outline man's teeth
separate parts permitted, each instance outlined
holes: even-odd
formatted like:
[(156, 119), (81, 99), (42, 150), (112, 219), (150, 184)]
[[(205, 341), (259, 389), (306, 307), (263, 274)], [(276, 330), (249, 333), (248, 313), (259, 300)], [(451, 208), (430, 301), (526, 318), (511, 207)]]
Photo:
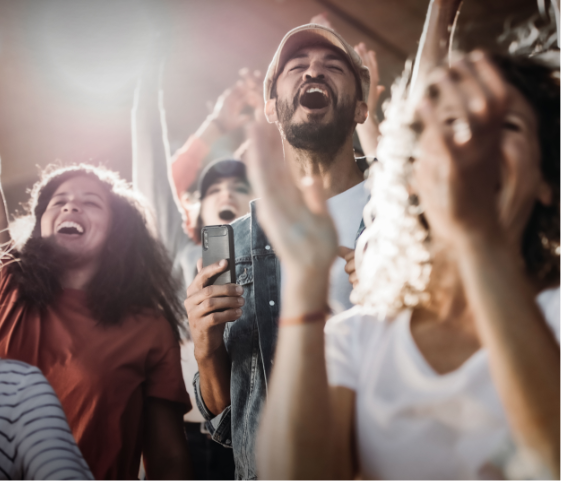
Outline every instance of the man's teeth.
[(327, 94), (322, 90), (318, 88), (314, 87), (307, 89), (306, 92), (307, 93), (311, 93), (318, 92), (324, 95), (325, 96), (327, 96)]
[(84, 230), (82, 226), (75, 222), (69, 221), (65, 221), (58, 226), (57, 232), (59, 232), (63, 229), (67, 228), (68, 229), (72, 229), (72, 228), (76, 229), (81, 235), (84, 231)]

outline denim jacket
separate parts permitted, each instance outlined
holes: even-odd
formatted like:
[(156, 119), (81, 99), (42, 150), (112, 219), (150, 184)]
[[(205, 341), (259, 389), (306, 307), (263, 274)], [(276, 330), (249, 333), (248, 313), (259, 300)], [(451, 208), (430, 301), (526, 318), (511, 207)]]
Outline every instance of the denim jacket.
[[(255, 440), (261, 408), (266, 398), (268, 378), (271, 370), (277, 335), (277, 326), (280, 309), (280, 264), (262, 229), (257, 222), (256, 211), (256, 200), (250, 203), (250, 213), (233, 223), (235, 246), (235, 260), (236, 282), (244, 288), (245, 303), (242, 309), (242, 316), (237, 320), (227, 324), (224, 334), (224, 342), (231, 361), (231, 405), (215, 417), (207, 409), (200, 393), (199, 374), (195, 375), (194, 382), (196, 401), (201, 412), (207, 421), (207, 428), (215, 441), (234, 449), (237, 479), (256, 479), (255, 450)], [(365, 229), (362, 222), (358, 235)]]

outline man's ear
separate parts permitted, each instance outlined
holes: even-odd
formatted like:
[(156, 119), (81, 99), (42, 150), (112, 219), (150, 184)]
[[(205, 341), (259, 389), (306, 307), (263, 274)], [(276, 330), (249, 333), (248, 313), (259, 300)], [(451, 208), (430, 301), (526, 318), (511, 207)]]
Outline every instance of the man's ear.
[(363, 101), (359, 101), (357, 104), (355, 111), (355, 115), (354, 120), (357, 124), (361, 124), (365, 122), (368, 116), (368, 105)]
[(276, 99), (268, 99), (265, 105), (265, 115), (269, 123), (274, 123), (278, 121), (276, 110)]

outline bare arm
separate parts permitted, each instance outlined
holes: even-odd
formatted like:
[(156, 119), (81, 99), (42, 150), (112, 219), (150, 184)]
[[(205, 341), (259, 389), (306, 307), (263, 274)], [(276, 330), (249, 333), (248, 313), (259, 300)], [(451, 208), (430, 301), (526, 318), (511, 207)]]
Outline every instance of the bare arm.
[(0, 186), (0, 245), (8, 244), (11, 240), (9, 229), (7, 206), (6, 205), (5, 199), (1, 185)]
[(369, 157), (376, 157), (379, 134), (380, 135), (378, 118), (377, 117), (377, 109), (380, 95), (384, 91), (384, 87), (379, 85), (379, 74), (376, 53), (371, 50), (367, 50), (365, 44), (361, 43), (355, 46), (355, 51), (359, 54), (364, 64), (369, 68), (370, 74), (370, 88), (367, 102), (368, 108), (368, 117), (365, 122), (356, 126), (356, 131), (365, 155)]
[(410, 91), (410, 95), (415, 105), (418, 101), (423, 93), (428, 74), (440, 63), (445, 59), (451, 46), (455, 23), (463, 0), (430, 0), (430, 1), (415, 61), (412, 77)]
[[(520, 255), (521, 235), (501, 219), (501, 210), (494, 207), (502, 193), (496, 189), (509, 189), (510, 178), (501, 172), (503, 126), (509, 95), (508, 86), (492, 63), (481, 53), (453, 62), (454, 75), (442, 71), (432, 87), (440, 92), (431, 100), (425, 99), (420, 109), (425, 127), (420, 142), (420, 156), (415, 163), (416, 177), (421, 201), (434, 236), (443, 240), (456, 255), (460, 275), (479, 336), (489, 355), (491, 372), (513, 431), (519, 442), (539, 455), (555, 475), (559, 476), (560, 373), (559, 364), (559, 347), (534, 300), (535, 290), (526, 276)], [(442, 101), (457, 118), (452, 119), (451, 114), (437, 118), (435, 106)], [(453, 128), (457, 122), (464, 126), (462, 130)], [(452, 81), (459, 76), (462, 82)]]
[(242, 78), (232, 87), (224, 91), (217, 100), (213, 112), (208, 116), (195, 133), (173, 157), (170, 164), (170, 180), (177, 199), (181, 199), (182, 194), (192, 185), (195, 180), (202, 161), (209, 151), (212, 144), (221, 137), (244, 125), (249, 121), (250, 116), (245, 109), (255, 103), (255, 96), (258, 96), (261, 82), (260, 72), (249, 73), (246, 69), (240, 72)]
[[(238, 319), (242, 313), (241, 309), (244, 303), (242, 296), (243, 288), (235, 284), (219, 285), (208, 285), (210, 278), (216, 274), (225, 270), (227, 266), (227, 261), (221, 261), (201, 269), (188, 289), (185, 304), (188, 316), (191, 333), (195, 347), (195, 357), (198, 363), (201, 395), (208, 410), (215, 415), (219, 414), (230, 405), (230, 385), (231, 365), (229, 357), (224, 344), (223, 336), (226, 323)], [(198, 265), (200, 269), (201, 260)]]
[(534, 292), (513, 256), (509, 255), (504, 242), (499, 239), (466, 236), (459, 246), (460, 270), (467, 298), (473, 310), (481, 340), (488, 351), (492, 375), (513, 430), (522, 444), (536, 453), (544, 460), (555, 477), (559, 478), (560, 448), (560, 363), (559, 346), (546, 324), (534, 298)]
[[(329, 271), (337, 250), (337, 235), (327, 209), (319, 179), (307, 179), (301, 191), (295, 184), (284, 160), (279, 132), (274, 126), (267, 124), (261, 109), (257, 109), (257, 122), (249, 129), (250, 145), (247, 155), (251, 182), (260, 198), (258, 209), (259, 220), (285, 268), (286, 278), (283, 288), (281, 318), (274, 364), (267, 400), (259, 430), (257, 444), (257, 461), (260, 477), (267, 479), (331, 479), (335, 476), (347, 478), (352, 477), (351, 432), (354, 394), (346, 388), (329, 388), (325, 363), (322, 312), (327, 304)], [(319, 321), (309, 324), (283, 325), (283, 319), (294, 319), (307, 314), (319, 312)]]
[(192, 479), (191, 463), (186, 439), (183, 430), (183, 415), (181, 405), (163, 399), (148, 397), (146, 401), (145, 412), (145, 423), (143, 455), (147, 479)]

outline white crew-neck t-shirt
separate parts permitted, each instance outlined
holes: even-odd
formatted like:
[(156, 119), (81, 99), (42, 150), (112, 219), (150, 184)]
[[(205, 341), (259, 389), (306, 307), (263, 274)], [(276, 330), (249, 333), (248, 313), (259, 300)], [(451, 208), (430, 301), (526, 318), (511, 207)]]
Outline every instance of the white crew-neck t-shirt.
[[(355, 416), (358, 452), (362, 477), (366, 479), (477, 479), (512, 439), (503, 407), (490, 375), (487, 352), (481, 348), (455, 371), (442, 375), (435, 372), (418, 349), (410, 330), (411, 310), (404, 310), (392, 320), (380, 321), (365, 308), (359, 306), (329, 320), (326, 326), (326, 358), (330, 385), (346, 387), (356, 392)], [(543, 292), (536, 298), (548, 325), (559, 343), (560, 321), (560, 289), (554, 288)]]
[[(339, 245), (354, 249), (357, 235), (361, 222), (364, 208), (370, 195), (365, 186), (365, 180), (355, 186), (327, 200), (328, 208), (336, 227), (339, 239)], [(337, 257), (332, 267), (330, 277), (330, 303), (333, 310), (338, 313), (351, 308), (353, 305), (350, 301), (350, 296), (352, 289), (348, 276), (344, 270), (346, 263), (342, 258)]]

